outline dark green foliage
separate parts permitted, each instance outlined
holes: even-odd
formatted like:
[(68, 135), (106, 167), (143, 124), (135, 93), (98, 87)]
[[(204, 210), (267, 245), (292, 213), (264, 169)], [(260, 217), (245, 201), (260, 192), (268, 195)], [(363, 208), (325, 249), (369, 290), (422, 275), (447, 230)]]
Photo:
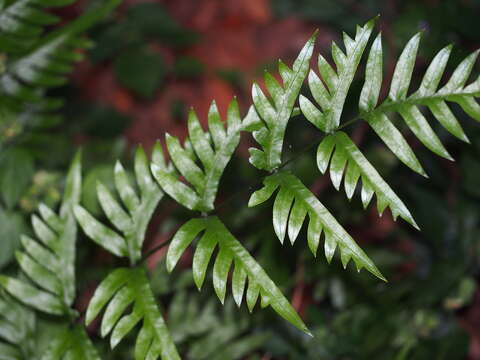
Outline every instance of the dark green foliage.
[[(58, 120), (57, 115), (53, 115), (52, 111), (59, 108), (63, 103), (58, 99), (44, 98), (46, 88), (58, 87), (66, 82), (66, 75), (70, 73), (75, 63), (83, 59), (83, 55), (76, 50), (90, 47), (90, 42), (81, 37), (82, 33), (113, 10), (121, 0), (111, 0), (98, 7), (67, 25), (42, 36), (42, 28), (38, 25), (47, 25), (56, 23), (58, 19), (38, 9), (39, 2), (44, 6), (61, 6), (69, 4), (71, 0), (48, 2), (41, 2), (34, 0), (17, 0), (8, 7), (0, 11), (0, 17), (5, 17), (5, 21), (1, 21), (13, 32), (2, 33), (0, 40), (0, 47), (4, 47), (3, 51), (9, 52), (3, 65), (3, 70), (0, 74), (0, 90), (4, 97), (1, 104), (2, 111), (11, 115), (2, 120), (1, 126), (7, 129), (12, 128), (15, 124), (20, 127), (13, 132), (4, 131), (0, 136), (0, 145), (14, 137), (26, 127), (34, 127), (40, 125), (56, 124)], [(17, 41), (16, 36), (25, 36), (32, 41)], [(9, 47), (12, 44), (23, 44), (21, 49)]]
[(34, 335), (36, 324), (35, 314), (29, 309), (20, 304), (2, 290), (0, 293), (0, 338), (3, 342), (0, 342), (0, 359), (14, 359), (31, 358), (35, 353)]
[[(91, 300), (86, 316), (86, 323), (89, 324), (106, 305), (106, 310), (102, 320), (101, 331), (102, 338), (111, 333), (110, 342), (112, 349), (133, 329), (138, 322), (142, 321), (142, 327), (137, 338), (135, 349), (135, 359), (155, 359), (159, 357), (163, 360), (169, 360), (180, 359), (164, 321), (157, 307), (155, 299), (151, 291), (147, 276), (143, 269), (135, 269), (119, 268), (113, 272), (100, 284)], [(121, 315), (130, 304), (133, 308), (132, 312), (127, 315)]]
[(137, 95), (146, 98), (150, 98), (154, 95), (156, 90), (161, 86), (166, 70), (162, 57), (158, 54), (143, 48), (138, 48), (124, 53), (117, 57), (115, 61), (115, 72), (120, 83)]
[(5, 206), (9, 209), (15, 206), (28, 186), (34, 171), (34, 163), (31, 154), (25, 150), (20, 148), (16, 148), (2, 153), (0, 160), (0, 189)]
[[(309, 39), (291, 67), (279, 61), (279, 79), (265, 72), (265, 92), (259, 84), (252, 85), (252, 105), (243, 119), (236, 99), (232, 99), (224, 122), (214, 101), (210, 107), (207, 132), (193, 109), (189, 112), (185, 142), (166, 133), (166, 155), (158, 141), (150, 159), (140, 146), (137, 150), (131, 172), (118, 161), (113, 165), (86, 160), (90, 171), (82, 185), (79, 154), (72, 162), (60, 207), (41, 204), (32, 221), (34, 235), (21, 237), (23, 250), (16, 253), (20, 275), (12, 265), (0, 278), (0, 359), (101, 359), (180, 359), (180, 354), (193, 359), (260, 359), (263, 355), (292, 359), (465, 359), (467, 339), (455, 320), (455, 312), (473, 301), (479, 264), (476, 171), (479, 145), (461, 158), (461, 172), (468, 175), (463, 185), (449, 183), (444, 173), (452, 168), (437, 164), (404, 137), (403, 130), (410, 130), (427, 149), (451, 161), (448, 133), (465, 142), (479, 137), (470, 124), (459, 125), (467, 115), (480, 120), (480, 78), (468, 83), (478, 52), (466, 57), (451, 74), (446, 70), (451, 46), (441, 49), (416, 83), (414, 68), (421, 36), (415, 34), (398, 57), (386, 100), (379, 100), (384, 77), (382, 38), (378, 34), (372, 42), (376, 18), (356, 30), (355, 36), (343, 35), (344, 46), (332, 45), (333, 66), (321, 54), (315, 67), (310, 64), (316, 34)], [(88, 45), (78, 34), (118, 4), (113, 1), (42, 38), (42, 26), (57, 21), (39, 8), (21, 16), (38, 18), (12, 24), (11, 29), (32, 38), (35, 44), (30, 50), (10, 49), (12, 57), (3, 58), (0, 90), (6, 95), (0, 114), (8, 140), (24, 130), (8, 122), (18, 117), (27, 122), (26, 110), (37, 119), (59, 107), (58, 101), (45, 98), (45, 89), (61, 85), (78, 56), (71, 50)], [(145, 40), (189, 37), (158, 3), (145, 3), (129, 8), (128, 19), (99, 36), (112, 45), (97, 52), (97, 61), (115, 57), (116, 78), (140, 97), (152, 97), (169, 71), (158, 54), (146, 49)], [(250, 149), (250, 163), (259, 170), (255, 187), (244, 184), (241, 171), (232, 176), (244, 194), (258, 188), (232, 215), (217, 198), (222, 178), (239, 145), (242, 131), (251, 132), (259, 147)], [(33, 158), (26, 150), (15, 148), (1, 160), (7, 165), (0, 170), (0, 188), (7, 211), (0, 212), (0, 224), (17, 220), (15, 209), (33, 174)], [(386, 232), (377, 223), (367, 235), (351, 227), (357, 238), (383, 238), (387, 245), (363, 250), (340, 223), (359, 226), (374, 195), (380, 216), (388, 207), (392, 214), (425, 231), (422, 239), (414, 238), (412, 227)], [(94, 278), (101, 279), (86, 309), (85, 322), (89, 326), (101, 313), (100, 336), (110, 340), (104, 351), (89, 339), (75, 294)], [(171, 238), (150, 250), (146, 232), (158, 205), (168, 204), (163, 197), (168, 197), (186, 209), (164, 220), (154, 239)], [(339, 191), (342, 180), (348, 200), (358, 192), (364, 209), (353, 203), (343, 208), (344, 197), (320, 197), (316, 169), (329, 175), (333, 187)], [(100, 275), (83, 242), (77, 253), (77, 222), (86, 236), (111, 254), (99, 253), (108, 260)], [(312, 155), (283, 161), (291, 142), (316, 148), (316, 165)], [(145, 265), (167, 243), (165, 263), (150, 278)], [(175, 71), (196, 77), (202, 70), (198, 63), (177, 61)], [(398, 171), (398, 179), (390, 176), (397, 159), (433, 182)], [(207, 289), (193, 296), (193, 284), (200, 290), (206, 281), (213, 283), (213, 290), (224, 307), (221, 316)], [(443, 192), (464, 186), (464, 192), (446, 205)], [(387, 146), (362, 150), (375, 133)], [(264, 217), (259, 205), (274, 197), (272, 214)], [(326, 261), (313, 260), (306, 252), (317, 254), (322, 239)], [(240, 307), (243, 297), (250, 313), (258, 302), (266, 310), (249, 315)], [(358, 271), (364, 268), (381, 280), (392, 279), (389, 285), (367, 274), (353, 274), (350, 259)], [(16, 0), (6, 4), (32, 11), (29, 1)], [(14, 249), (19, 231), (10, 225), (8, 240)], [(277, 248), (273, 232), (282, 244), (287, 236), (293, 248)], [(337, 254), (346, 271), (328, 265)], [(47, 346), (33, 332), (53, 334)], [(311, 125), (307, 135), (297, 130), (305, 118)], [(75, 267), (77, 260), (84, 266), (77, 282)], [(310, 1), (300, 1), (299, 10), (309, 9)], [(225, 297), (230, 278), (233, 300)], [(427, 111), (437, 120), (432, 127), (427, 121)], [(340, 15), (347, 5), (330, 8)], [(143, 49), (134, 55), (121, 49)], [(312, 97), (301, 89), (306, 81)], [(291, 302), (282, 291), (292, 289)], [(352, 102), (358, 110), (350, 119)], [(56, 323), (61, 333), (46, 324)], [(276, 314), (288, 321), (275, 322)], [(397, 246), (405, 253), (389, 251)], [(10, 258), (8, 247), (4, 262)]]

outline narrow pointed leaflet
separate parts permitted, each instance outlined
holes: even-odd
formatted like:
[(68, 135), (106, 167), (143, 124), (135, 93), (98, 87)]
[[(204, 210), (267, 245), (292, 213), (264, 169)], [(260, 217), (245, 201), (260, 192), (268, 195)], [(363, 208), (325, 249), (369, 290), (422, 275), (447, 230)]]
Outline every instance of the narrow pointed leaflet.
[[(190, 111), (188, 120), (189, 140), (183, 147), (178, 139), (167, 134), (166, 139), (167, 148), (174, 166), (190, 185), (180, 182), (178, 174), (166, 163), (159, 143), (155, 148), (151, 167), (153, 175), (164, 191), (179, 203), (191, 210), (206, 212), (213, 210), (220, 179), (240, 140), (241, 119), (237, 101), (233, 100), (230, 104), (228, 109), (226, 125), (222, 122), (215, 101), (211, 105), (208, 117), (209, 128), (210, 132), (204, 132), (196, 114), (193, 110)], [(197, 157), (203, 167), (198, 166), (196, 161)]]
[(345, 101), (355, 74), (375, 24), (376, 19), (372, 19), (362, 27), (357, 28), (355, 39), (351, 39), (348, 35), (344, 33), (345, 54), (334, 42), (332, 48), (332, 54), (337, 70), (335, 71), (325, 59), (322, 55), (319, 55), (318, 62), (318, 67), (321, 78), (312, 70), (309, 72), (308, 81), (310, 89), (315, 100), (321, 108), (316, 107), (313, 103), (304, 96), (300, 94), (300, 108), (307, 119), (324, 132), (330, 133), (340, 126), (340, 121)]
[(365, 82), (360, 99), (360, 116), (365, 119), (390, 150), (406, 165), (423, 176), (427, 176), (411, 148), (390, 119), (388, 113), (397, 112), (417, 138), (430, 150), (438, 155), (447, 159), (453, 160), (427, 121), (422, 108), (428, 108), (436, 120), (450, 133), (462, 141), (469, 142), (459, 122), (447, 103), (454, 102), (460, 105), (466, 113), (476, 120), (480, 122), (480, 106), (475, 99), (480, 97), (480, 78), (468, 85), (466, 84), (478, 55), (478, 51), (474, 52), (461, 62), (443, 87), (439, 88), (451, 51), (452, 47), (448, 46), (441, 50), (432, 61), (423, 77), (422, 81), (418, 90), (409, 95), (409, 90), (420, 41), (420, 34), (416, 34), (407, 44), (402, 52), (396, 65), (388, 97), (382, 104), (377, 106), (382, 80), (382, 52), (381, 37), (377, 38), (370, 52), (366, 70)]
[(292, 245), (296, 239), (304, 221), (308, 215), (309, 221), (307, 235), (308, 246), (316, 257), (322, 230), (325, 238), (324, 247), (326, 259), (330, 262), (337, 247), (339, 248), (341, 260), (344, 268), (352, 258), (358, 270), (365, 268), (374, 275), (383, 280), (385, 279), (373, 262), (356, 243), (332, 215), (299, 179), (288, 171), (281, 171), (264, 179), (264, 187), (253, 193), (249, 201), (249, 208), (267, 201), (278, 188), (273, 209), (273, 225), (278, 238), (283, 243), (287, 232)]
[(151, 176), (149, 164), (145, 153), (141, 147), (136, 150), (134, 170), (138, 191), (135, 190), (130, 181), (127, 173), (119, 161), (116, 165), (114, 172), (114, 178), (118, 195), (123, 205), (115, 197), (102, 183), (97, 182), (97, 195), (100, 203), (107, 217), (117, 230), (106, 226), (93, 217), (86, 209), (79, 205), (75, 206), (75, 215), (84, 232), (95, 242), (118, 257), (124, 256), (129, 258), (133, 265), (141, 258), (141, 252), (146, 229), (149, 221), (159, 202), (163, 198), (163, 193)]
[[(86, 325), (90, 324), (105, 307), (101, 325), (101, 337), (110, 336), (110, 344), (113, 350), (124, 337), (132, 331), (137, 324), (142, 324), (136, 340), (134, 360), (154, 360), (159, 358), (163, 360), (181, 360), (164, 320), (157, 306), (156, 300), (150, 286), (145, 270), (141, 268), (118, 268), (107, 276), (97, 288), (89, 304), (86, 315)], [(131, 310), (128, 314), (124, 314), (130, 306)]]
[(239, 307), (245, 295), (248, 310), (252, 311), (260, 296), (262, 308), (270, 305), (277, 313), (299, 329), (309, 334), (311, 334), (299, 316), (275, 284), (261, 267), (242, 245), (228, 230), (218, 217), (213, 216), (206, 218), (195, 218), (182, 225), (175, 235), (169, 247), (167, 255), (167, 270), (171, 272), (184, 252), (196, 237), (200, 237), (193, 258), (193, 275), (196, 285), (200, 290), (205, 279), (209, 263), (217, 246), (219, 251), (216, 256), (213, 268), (213, 283), (216, 294), (223, 304), (227, 287), (227, 281), (231, 266), (233, 267), (232, 284), (233, 297)]
[(310, 60), (312, 55), (316, 34), (316, 32), (308, 41), (303, 48), (294, 63), (292, 69), (280, 61), (279, 64), (279, 71), (283, 82), (282, 86), (270, 73), (265, 72), (265, 84), (271, 98), (269, 99), (256, 82), (252, 88), (252, 97), (257, 115), (262, 121), (260, 127), (253, 132), (254, 137), (261, 147), (261, 149), (255, 148), (250, 148), (250, 162), (256, 167), (263, 170), (272, 171), (281, 165), (281, 157), (284, 137), (288, 122), (291, 117), (294, 106), (305, 78), (308, 72)]
[(43, 203), (39, 207), (40, 216), (32, 215), (32, 224), (34, 232), (38, 240), (22, 235), (21, 242), (24, 250), (16, 253), (17, 260), (21, 270), (31, 280), (30, 284), (22, 280), (0, 275), (0, 286), (21, 302), (43, 312), (56, 315), (71, 315), (74, 311), (70, 309), (75, 297), (75, 246), (77, 234), (77, 228), (73, 213), (73, 208), (80, 201), (81, 181), (81, 158), (79, 151), (71, 164), (67, 177), (62, 204), (58, 215)]

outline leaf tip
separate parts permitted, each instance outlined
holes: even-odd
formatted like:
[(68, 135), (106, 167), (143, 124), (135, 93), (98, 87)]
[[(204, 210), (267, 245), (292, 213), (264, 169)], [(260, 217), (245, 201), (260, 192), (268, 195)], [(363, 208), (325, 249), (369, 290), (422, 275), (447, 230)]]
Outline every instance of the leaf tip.
[(409, 217), (411, 218), (406, 220), (416, 229), (416, 230), (421, 231), (420, 227), (419, 226), (413, 218), (414, 217)]

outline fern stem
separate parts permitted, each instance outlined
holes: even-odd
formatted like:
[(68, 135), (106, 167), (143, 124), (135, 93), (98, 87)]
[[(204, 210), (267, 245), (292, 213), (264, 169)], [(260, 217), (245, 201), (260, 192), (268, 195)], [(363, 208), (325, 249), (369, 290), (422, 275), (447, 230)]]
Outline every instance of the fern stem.
[(168, 245), (169, 245), (173, 238), (172, 236), (170, 239), (156, 246), (148, 251), (141, 259), (139, 263), (143, 263), (151, 256), (164, 247)]

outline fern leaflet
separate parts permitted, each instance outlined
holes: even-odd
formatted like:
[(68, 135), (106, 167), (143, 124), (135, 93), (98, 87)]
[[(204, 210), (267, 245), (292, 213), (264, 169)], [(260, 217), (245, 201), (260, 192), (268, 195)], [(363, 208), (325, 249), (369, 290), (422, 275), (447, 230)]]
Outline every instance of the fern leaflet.
[(66, 6), (76, 1), (74, 0), (17, 0), (6, 4), (0, 5), (0, 51), (17, 53), (25, 51), (36, 42), (46, 26), (50, 26), (56, 24), (61, 20), (57, 17), (44, 10), (49, 7), (54, 7)]
[(380, 215), (388, 205), (389, 206), (395, 220), (398, 215), (418, 229), (418, 227), (406, 206), (383, 179), (358, 148), (353, 142), (347, 134), (341, 131), (337, 132), (324, 138), (318, 147), (317, 156), (317, 163), (321, 172), (324, 174), (330, 162), (330, 177), (335, 188), (338, 190), (345, 172), (344, 183), (346, 195), (350, 200), (353, 195), (358, 181), (361, 177), (362, 185), (361, 199), (365, 209), (370, 202), (374, 193), (377, 197), (377, 207)]
[(293, 109), (302, 85), (308, 71), (310, 59), (312, 55), (316, 33), (308, 40), (299, 54), (293, 65), (292, 69), (287, 66), (283, 62), (279, 61), (279, 71), (283, 81), (283, 86), (269, 73), (265, 71), (265, 85), (271, 97), (271, 101), (262, 91), (258, 84), (254, 84), (252, 88), (252, 99), (256, 110), (261, 120), (253, 133), (254, 138), (261, 146), (262, 150), (255, 148), (250, 148), (250, 162), (259, 169), (272, 171), (281, 165), (281, 157), (283, 145), (283, 140), (288, 122), (292, 115)]
[(78, 204), (74, 210), (77, 220), (86, 234), (95, 242), (117, 256), (129, 257), (131, 264), (135, 264), (141, 257), (141, 252), (147, 225), (154, 211), (162, 197), (163, 193), (151, 176), (147, 158), (143, 150), (140, 146), (136, 151), (134, 168), (136, 181), (139, 189), (139, 195), (132, 186), (127, 174), (120, 162), (115, 165), (114, 176), (117, 192), (124, 206), (124, 208), (101, 182), (97, 183), (97, 195), (102, 208), (110, 221), (122, 235), (98, 221), (85, 209)]
[(321, 54), (318, 58), (318, 68), (325, 84), (322, 81), (311, 69), (308, 78), (309, 87), (316, 101), (320, 104), (321, 110), (316, 107), (305, 97), (301, 94), (299, 99), (300, 107), (307, 118), (309, 120), (323, 131), (329, 133), (338, 128), (345, 101), (358, 66), (374, 26), (376, 19), (372, 19), (362, 27), (357, 27), (355, 40), (351, 39), (345, 32), (343, 36), (346, 49), (346, 55), (334, 42), (332, 46), (332, 54), (337, 70), (336, 72), (325, 59)]
[(77, 325), (61, 334), (61, 336), (54, 338), (44, 354), (42, 355), (41, 360), (59, 360), (63, 359), (82, 360), (88, 359), (89, 360), (99, 360), (101, 359), (87, 335), (84, 327)]
[(324, 250), (328, 262), (330, 262), (337, 247), (339, 248), (343, 266), (346, 267), (351, 258), (354, 261), (358, 271), (364, 267), (370, 272), (382, 280), (386, 280), (374, 264), (331, 214), (300, 180), (290, 172), (281, 171), (264, 179), (264, 187), (252, 194), (248, 206), (252, 207), (267, 201), (278, 188), (273, 208), (273, 225), (278, 238), (283, 243), (288, 227), (288, 235), (292, 244), (296, 239), (307, 214), (309, 218), (309, 222), (307, 235), (308, 245), (313, 254), (316, 256), (322, 229), (325, 235)]
[(3, 68), (0, 72), (0, 91), (3, 95), (0, 105), (0, 111), (8, 116), (2, 122), (1, 132), (10, 137), (8, 128), (13, 127), (16, 133), (23, 131), (24, 127), (51, 126), (58, 123), (61, 117), (52, 112), (64, 104), (59, 98), (45, 98), (45, 89), (62, 85), (67, 81), (66, 75), (72, 71), (74, 63), (83, 59), (83, 55), (76, 50), (90, 47), (91, 43), (79, 35), (108, 14), (119, 4), (121, 0), (109, 0), (103, 4), (98, 6), (65, 27), (53, 31), (39, 39), (34, 35), (35, 41), (29, 42), (27, 38), (20, 37), (16, 39), (17, 35), (35, 34), (39, 31), (38, 22), (55, 19), (41, 9), (42, 7), (67, 5), (72, 0), (17, 0), (5, 9), (0, 10), (0, 47), (11, 42), (15, 44), (22, 44), (20, 53), (6, 54)]
[(376, 107), (382, 79), (381, 68), (381, 42), (380, 38), (369, 56), (366, 79), (360, 100), (361, 115), (399, 159), (413, 170), (425, 176), (425, 173), (401, 135), (388, 118), (386, 112), (398, 112), (415, 136), (430, 150), (440, 156), (452, 160), (449, 154), (433, 131), (419, 107), (424, 106), (428, 108), (434, 116), (446, 130), (461, 140), (469, 142), (458, 121), (445, 101), (457, 102), (468, 115), (480, 122), (480, 107), (474, 98), (480, 96), (480, 79), (466, 86), (466, 84), (478, 55), (478, 50), (466, 58), (456, 69), (446, 84), (438, 90), (451, 50), (451, 46), (447, 46), (438, 53), (429, 66), (417, 91), (407, 97), (420, 40), (420, 34), (416, 34), (408, 43), (404, 49), (396, 65), (388, 97), (382, 104)]
[[(98, 314), (106, 306), (101, 325), (101, 334), (103, 338), (111, 333), (110, 342), (112, 349), (143, 319), (142, 326), (136, 341), (135, 350), (135, 360), (149, 359), (176, 360), (180, 358), (164, 321), (157, 307), (145, 270), (138, 268), (118, 268), (105, 278), (96, 290), (87, 310), (86, 323), (89, 324)], [(132, 312), (126, 315), (121, 316), (131, 304)]]
[[(218, 190), (219, 181), (224, 170), (239, 143), (241, 126), (241, 119), (237, 101), (233, 100), (229, 105), (227, 119), (228, 128), (226, 130), (220, 116), (216, 105), (213, 101), (208, 115), (209, 133), (204, 132), (194, 111), (190, 110), (188, 122), (189, 140), (182, 148), (178, 139), (168, 134), (166, 136), (166, 144), (173, 163), (180, 173), (193, 187), (188, 186), (180, 181), (175, 173), (165, 162), (160, 145), (156, 145), (153, 157), (152, 172), (162, 189), (178, 202), (189, 209), (207, 212), (213, 210), (215, 198)], [(203, 169), (196, 164), (197, 157), (203, 165)]]
[(81, 157), (79, 151), (71, 164), (67, 177), (63, 200), (59, 215), (43, 204), (39, 207), (41, 218), (33, 214), (32, 226), (40, 242), (23, 235), (22, 240), (24, 252), (20, 251), (16, 253), (18, 264), (27, 277), (31, 280), (31, 285), (24, 281), (0, 275), (0, 284), (8, 292), (22, 303), (47, 313), (57, 315), (74, 315), (70, 307), (75, 297), (75, 248), (77, 228), (73, 213), (73, 207), (80, 201), (81, 181)]
[(41, 96), (35, 87), (50, 87), (62, 85), (66, 80), (65, 74), (71, 71), (73, 63), (82, 59), (82, 55), (74, 51), (78, 48), (88, 47), (90, 42), (82, 39), (79, 35), (107, 14), (119, 4), (120, 0), (109, 0), (106, 4), (84, 15), (65, 27), (50, 33), (26, 54), (8, 59), (5, 70), (0, 79), (0, 90), (4, 94), (29, 101), (41, 101)]
[(309, 330), (288, 301), (262, 268), (234, 236), (233, 236), (217, 216), (205, 218), (195, 218), (182, 225), (175, 235), (169, 247), (167, 255), (167, 270), (171, 272), (186, 249), (198, 235), (202, 234), (196, 248), (192, 265), (194, 281), (200, 290), (204, 282), (209, 262), (217, 245), (219, 249), (213, 268), (213, 280), (214, 290), (223, 305), (227, 287), (227, 281), (231, 266), (234, 265), (232, 280), (232, 292), (236, 304), (240, 307), (245, 290), (245, 286), (248, 280), (246, 295), (247, 308), (252, 311), (259, 297), (261, 298), (261, 307), (263, 308), (269, 305), (281, 316), (301, 330), (309, 334)]
[(20, 304), (2, 290), (0, 290), (0, 338), (6, 341), (0, 343), (0, 359), (24, 359), (32, 358), (35, 354), (35, 347), (34, 336), (36, 329), (36, 318), (34, 312)]

